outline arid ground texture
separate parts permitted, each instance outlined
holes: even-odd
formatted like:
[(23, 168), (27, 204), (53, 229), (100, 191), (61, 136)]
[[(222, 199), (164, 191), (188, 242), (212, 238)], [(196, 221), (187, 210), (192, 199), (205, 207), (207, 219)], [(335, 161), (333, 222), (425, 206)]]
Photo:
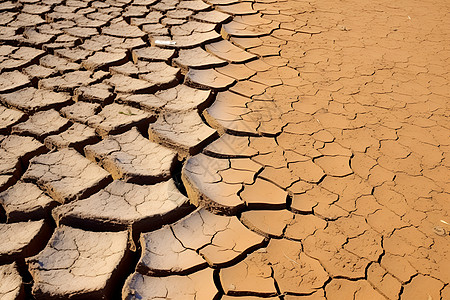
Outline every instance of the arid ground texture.
[(0, 13), (0, 299), (255, 300), (450, 300), (450, 0), (1, 0)]

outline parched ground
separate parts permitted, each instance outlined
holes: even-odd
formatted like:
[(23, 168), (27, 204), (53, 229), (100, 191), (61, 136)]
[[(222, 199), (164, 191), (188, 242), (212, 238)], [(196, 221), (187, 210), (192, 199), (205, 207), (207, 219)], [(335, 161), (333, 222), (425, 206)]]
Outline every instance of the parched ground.
[(342, 300), (353, 299), (450, 300), (450, 126), (449, 122), (450, 78), (450, 2), (435, 0), (248, 1), (230, 0), (22, 0), (0, 2), (0, 299), (141, 299), (250, 300), (263, 299)]

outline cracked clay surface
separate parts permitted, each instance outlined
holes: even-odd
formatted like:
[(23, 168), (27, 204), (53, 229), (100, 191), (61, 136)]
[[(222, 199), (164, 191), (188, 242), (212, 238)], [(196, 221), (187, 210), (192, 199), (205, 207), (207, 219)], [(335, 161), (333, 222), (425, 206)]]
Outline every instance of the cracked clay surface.
[(366, 1), (234, 0), (0, 0), (0, 286), (0, 299), (223, 300), (450, 300), (450, 125), (448, 120), (450, 97), (450, 1), (433, 0)]

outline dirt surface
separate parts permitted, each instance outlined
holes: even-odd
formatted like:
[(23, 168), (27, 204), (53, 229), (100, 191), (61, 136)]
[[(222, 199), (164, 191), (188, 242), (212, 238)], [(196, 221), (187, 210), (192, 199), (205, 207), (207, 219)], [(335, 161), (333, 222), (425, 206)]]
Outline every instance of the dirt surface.
[(450, 2), (434, 0), (364, 1), (213, 0), (21, 0), (0, 2), (0, 260), (0, 299), (138, 299), (255, 300), (260, 299), (345, 300), (349, 299), (450, 300), (450, 125), (448, 119), (450, 92)]

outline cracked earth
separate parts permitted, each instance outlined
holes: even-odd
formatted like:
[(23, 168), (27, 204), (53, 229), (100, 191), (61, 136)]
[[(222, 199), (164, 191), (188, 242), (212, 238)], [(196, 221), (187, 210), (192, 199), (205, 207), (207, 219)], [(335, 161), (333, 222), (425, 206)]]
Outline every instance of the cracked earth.
[(344, 300), (351, 299), (450, 300), (450, 129), (448, 108), (450, 95), (450, 2), (434, 0), (367, 1), (212, 0), (8, 0), (0, 2), (0, 265), (0, 299), (135, 299), (250, 300), (265, 299)]

